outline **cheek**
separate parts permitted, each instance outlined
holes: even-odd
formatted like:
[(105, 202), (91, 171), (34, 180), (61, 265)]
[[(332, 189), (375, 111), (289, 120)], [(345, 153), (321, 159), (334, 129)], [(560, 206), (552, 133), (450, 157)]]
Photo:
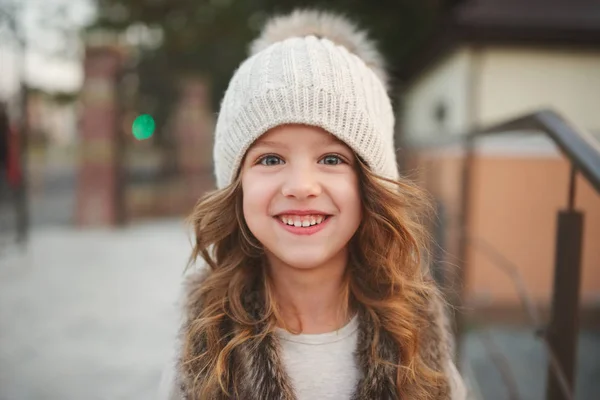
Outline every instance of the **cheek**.
[(252, 211), (259, 205), (256, 203), (260, 203), (260, 199), (257, 199), (257, 193), (255, 193), (256, 190), (254, 189), (256, 186), (252, 184), (252, 180), (244, 177), (242, 180), (242, 192), (244, 217), (248, 220), (248, 217), (252, 215)]
[(356, 176), (350, 176), (333, 186), (334, 195), (339, 205), (346, 213), (350, 213), (360, 219), (362, 212), (362, 203), (358, 180)]
[(358, 227), (362, 219), (362, 200), (360, 194), (358, 190), (352, 192), (352, 195), (347, 197), (347, 206), (350, 213), (352, 221), (354, 222), (355, 228), (359, 228)]
[(261, 178), (252, 174), (242, 177), (243, 214), (246, 221), (250, 228), (254, 225), (253, 222), (267, 215), (273, 190), (269, 181)]

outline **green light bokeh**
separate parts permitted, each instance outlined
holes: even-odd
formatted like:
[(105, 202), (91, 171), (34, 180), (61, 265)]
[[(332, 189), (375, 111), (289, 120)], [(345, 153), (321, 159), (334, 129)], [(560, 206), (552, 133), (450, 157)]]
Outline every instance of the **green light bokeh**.
[(137, 117), (134, 121), (132, 127), (132, 132), (135, 138), (139, 140), (142, 140), (150, 138), (154, 132), (155, 128), (155, 124), (154, 120), (151, 115), (146, 114), (142, 114)]

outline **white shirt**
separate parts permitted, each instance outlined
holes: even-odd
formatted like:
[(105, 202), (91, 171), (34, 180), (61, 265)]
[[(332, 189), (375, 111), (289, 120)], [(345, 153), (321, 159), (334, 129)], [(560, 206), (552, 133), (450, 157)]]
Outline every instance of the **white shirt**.
[(298, 400), (312, 400), (316, 399), (329, 400), (343, 400), (350, 399), (361, 376), (354, 355), (357, 346), (358, 332), (358, 319), (356, 315), (346, 326), (334, 332), (319, 334), (304, 334), (294, 335), (282, 329), (276, 330), (280, 340), (282, 361), (291, 381)]

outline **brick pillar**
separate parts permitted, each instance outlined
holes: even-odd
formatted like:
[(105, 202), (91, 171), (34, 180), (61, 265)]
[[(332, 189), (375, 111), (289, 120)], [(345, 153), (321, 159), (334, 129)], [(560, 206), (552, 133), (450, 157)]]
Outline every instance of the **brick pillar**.
[(178, 160), (178, 168), (182, 175), (184, 197), (183, 204), (185, 213), (189, 212), (200, 196), (207, 191), (214, 188), (212, 157), (213, 142), (214, 118), (210, 105), (208, 85), (201, 79), (188, 77), (181, 82), (180, 99), (177, 109), (175, 120), (175, 134), (177, 146)]
[(122, 66), (123, 56), (120, 50), (111, 46), (87, 47), (84, 62), (84, 81), (82, 93), (82, 109), (79, 134), (80, 162), (78, 176), (76, 221), (79, 226), (104, 226), (117, 224), (119, 217), (119, 203), (120, 193), (117, 173), (118, 157), (117, 136), (119, 132), (119, 117), (117, 87), (117, 80)]

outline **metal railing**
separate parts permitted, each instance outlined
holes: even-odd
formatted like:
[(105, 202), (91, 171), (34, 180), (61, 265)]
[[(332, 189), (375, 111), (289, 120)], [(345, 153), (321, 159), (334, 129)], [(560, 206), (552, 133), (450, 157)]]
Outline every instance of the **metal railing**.
[(525, 115), (506, 122), (491, 126), (471, 134), (470, 137), (474, 139), (487, 135), (518, 130), (533, 130), (545, 133), (559, 148), (570, 162), (573, 168), (584, 176), (592, 185), (599, 194), (600, 192), (600, 148), (592, 138), (556, 112), (549, 109), (544, 109), (531, 114)]
[[(459, 233), (458, 259), (462, 266), (459, 270), (458, 281), (460, 285), (458, 302), (464, 297), (462, 292), (468, 266), (465, 265), (469, 248), (476, 248), (483, 251), (494, 267), (498, 268), (508, 275), (515, 286), (519, 297), (536, 332), (536, 336), (543, 341), (549, 360), (546, 396), (548, 400), (570, 400), (574, 398), (574, 373), (577, 338), (579, 331), (579, 301), (581, 270), (581, 259), (584, 215), (575, 209), (576, 178), (579, 173), (589, 182), (596, 192), (600, 194), (600, 146), (589, 136), (553, 110), (545, 109), (525, 115), (482, 129), (478, 129), (465, 135), (425, 141), (411, 141), (406, 149), (442, 148), (448, 145), (459, 145), (465, 151), (462, 172), (460, 209), (458, 213)], [(481, 138), (515, 132), (516, 131), (534, 131), (543, 133), (554, 142), (569, 162), (571, 170), (566, 208), (558, 213), (554, 260), (554, 279), (549, 323), (545, 328), (516, 265), (490, 244), (481, 238), (471, 235), (468, 230), (471, 204), (470, 195), (474, 165), (475, 143)], [(512, 399), (518, 399), (518, 391), (506, 361), (494, 346), (490, 336), (486, 335), (484, 341), (491, 359), (497, 367)], [(459, 335), (464, 329), (464, 316), (458, 315), (457, 320)]]

